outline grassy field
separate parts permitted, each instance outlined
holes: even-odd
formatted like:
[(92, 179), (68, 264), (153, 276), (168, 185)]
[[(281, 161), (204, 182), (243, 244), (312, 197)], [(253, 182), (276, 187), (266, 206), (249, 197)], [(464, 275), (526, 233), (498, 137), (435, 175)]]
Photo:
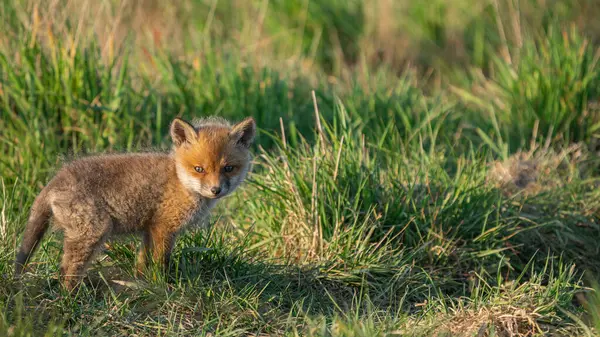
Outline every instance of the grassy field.
[[(95, 1), (87, 0), (14, 0), (0, 3), (0, 336), (596, 336), (600, 331), (600, 294), (595, 290), (600, 271), (600, 56), (600, 4), (592, 0), (432, 0), (428, 1), (358, 0), (183, 0), (171, 3), (154, 0)], [(261, 131), (254, 149), (254, 168), (246, 184), (214, 210), (210, 228), (191, 230), (180, 237), (174, 252), (176, 272), (136, 278), (133, 274), (139, 239), (126, 237), (109, 243), (76, 293), (68, 294), (59, 286), (60, 232), (48, 235), (33, 259), (31, 271), (22, 280), (12, 280), (13, 261), (33, 199), (63, 161), (85, 154), (170, 148), (168, 125), (176, 115), (187, 119), (214, 114), (237, 120), (253, 115)]]

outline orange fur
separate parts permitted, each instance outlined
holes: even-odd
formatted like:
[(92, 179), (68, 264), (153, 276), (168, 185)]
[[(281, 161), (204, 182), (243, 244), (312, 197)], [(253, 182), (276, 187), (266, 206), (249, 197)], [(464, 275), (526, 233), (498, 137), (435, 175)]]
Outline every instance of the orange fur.
[[(228, 141), (228, 137), (229, 129), (222, 127), (208, 127), (208, 129), (198, 135), (198, 139), (193, 141), (190, 146), (179, 147), (176, 152), (177, 161), (184, 166), (189, 174), (194, 176), (205, 185), (210, 186), (216, 186), (221, 184), (221, 178), (226, 177), (230, 178), (236, 175), (247, 160), (246, 151), (242, 148), (240, 148)], [(234, 168), (232, 172), (223, 172), (222, 168), (230, 164)], [(200, 173), (194, 171), (195, 166), (203, 167), (204, 172)]]

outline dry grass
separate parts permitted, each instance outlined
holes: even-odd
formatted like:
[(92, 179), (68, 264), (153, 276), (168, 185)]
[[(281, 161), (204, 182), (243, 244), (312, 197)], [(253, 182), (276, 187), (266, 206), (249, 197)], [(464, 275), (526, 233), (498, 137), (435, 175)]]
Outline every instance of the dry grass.
[(588, 158), (586, 146), (582, 144), (576, 144), (564, 149), (556, 151), (547, 147), (537, 148), (526, 152), (520, 151), (512, 155), (508, 159), (491, 162), (488, 174), (488, 181), (501, 190), (506, 195), (522, 194), (527, 195), (533, 195), (559, 187), (569, 183), (574, 179), (585, 175), (585, 162)]
[(532, 310), (525, 310), (521, 308), (507, 306), (505, 307), (482, 308), (476, 311), (469, 311), (454, 313), (441, 325), (433, 335), (438, 336), (443, 336), (449, 334), (458, 337), (465, 337), (469, 336), (486, 337), (491, 336), (490, 332), (499, 337), (527, 337), (536, 335), (542, 333), (542, 330), (536, 321), (540, 316)]

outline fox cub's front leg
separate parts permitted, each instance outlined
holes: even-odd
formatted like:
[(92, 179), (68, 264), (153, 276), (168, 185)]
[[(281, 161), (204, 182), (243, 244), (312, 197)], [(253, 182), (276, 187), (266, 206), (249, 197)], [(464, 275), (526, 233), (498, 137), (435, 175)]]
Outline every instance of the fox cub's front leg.
[(144, 233), (142, 246), (138, 256), (137, 266), (136, 269), (138, 274), (143, 274), (146, 268), (151, 264), (159, 265), (166, 273), (169, 269), (171, 258), (171, 253), (175, 240), (175, 233), (160, 227), (151, 227)]

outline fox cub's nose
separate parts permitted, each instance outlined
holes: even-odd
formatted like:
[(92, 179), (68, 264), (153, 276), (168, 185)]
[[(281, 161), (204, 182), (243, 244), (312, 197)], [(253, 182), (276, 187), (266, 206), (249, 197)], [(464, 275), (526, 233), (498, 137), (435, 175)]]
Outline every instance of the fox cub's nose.
[(222, 190), (221, 187), (218, 187), (216, 186), (211, 188), (211, 192), (215, 195), (219, 195)]

